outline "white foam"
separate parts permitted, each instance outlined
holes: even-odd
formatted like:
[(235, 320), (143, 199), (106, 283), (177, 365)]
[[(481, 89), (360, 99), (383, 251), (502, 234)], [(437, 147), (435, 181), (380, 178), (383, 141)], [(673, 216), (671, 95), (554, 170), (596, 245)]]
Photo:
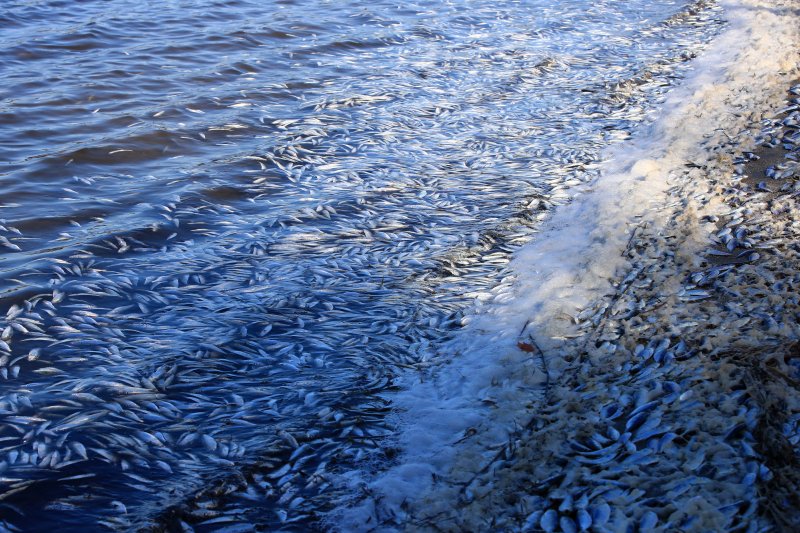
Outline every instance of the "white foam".
[[(797, 68), (798, 22), (796, 1), (722, 0), (729, 26), (694, 63), (694, 73), (670, 93), (654, 123), (629, 141), (614, 146), (607, 153), (600, 177), (577, 193), (572, 202), (558, 209), (536, 240), (516, 253), (512, 265), (517, 280), (498, 289), (492, 303), (476, 309), (469, 324), (448, 348), (454, 360), (430, 377), (408, 376), (404, 390), (393, 398), (404, 425), (399, 439), (403, 454), (399, 465), (364, 483), (375, 497), (348, 510), (338, 510), (330, 520), (348, 531), (373, 527), (383, 514), (403, 514), (403, 504), (435, 499), (443, 484), (433, 484), (434, 475), (450, 475), (454, 464), (484, 461), (491, 442), (503, 442), (514, 421), (525, 420), (525, 403), (540, 390), (544, 376), (536, 362), (516, 347), (522, 330), (532, 335), (548, 354), (551, 378), (557, 375), (560, 361), (552, 355), (572, 323), (571, 317), (590, 302), (611, 291), (609, 280), (624, 266), (622, 254), (634, 225), (645, 219), (657, 224), (671, 173), (708, 156), (714, 134), (736, 136), (746, 124), (748, 113), (777, 105), (789, 80), (787, 74)], [(478, 435), (458, 441), (473, 428), (479, 429)]]

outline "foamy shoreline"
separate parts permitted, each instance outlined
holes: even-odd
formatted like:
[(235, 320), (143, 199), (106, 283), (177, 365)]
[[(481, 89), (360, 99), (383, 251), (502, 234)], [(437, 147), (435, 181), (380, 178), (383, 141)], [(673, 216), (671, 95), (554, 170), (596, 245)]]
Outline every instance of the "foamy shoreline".
[[(399, 395), (394, 403), (407, 413), (402, 462), (368, 485), (375, 497), (338, 519), (349, 527), (394, 529), (399, 522), (420, 529), (470, 530), (495, 529), (565, 530), (583, 526), (613, 531), (636, 525), (643, 530), (682, 528), (688, 530), (726, 529), (744, 522), (758, 529), (770, 523), (766, 512), (737, 502), (763, 501), (765, 488), (776, 478), (757, 439), (763, 414), (771, 409), (751, 385), (763, 374), (758, 364), (735, 374), (745, 354), (765, 345), (778, 346), (800, 338), (791, 295), (795, 285), (786, 281), (789, 306), (779, 311), (757, 307), (765, 302), (751, 293), (774, 291), (753, 280), (770, 278), (760, 271), (798, 272), (796, 251), (764, 252), (720, 269), (718, 257), (707, 254), (713, 242), (742, 229), (745, 237), (759, 235), (730, 203), (753, 202), (775, 225), (784, 220), (763, 205), (763, 193), (736, 174), (739, 155), (757, 147), (761, 115), (769, 118), (785, 107), (786, 87), (798, 72), (797, 2), (770, 3), (755, 1), (723, 1), (731, 25), (696, 62), (695, 73), (668, 96), (663, 115), (647, 133), (611, 150), (602, 177), (550, 220), (547, 231), (515, 256), (516, 282), (449, 347), (457, 354), (451, 366)], [(784, 213), (790, 225), (798, 194), (789, 190)], [(748, 317), (752, 312), (771, 316), (778, 326)], [(781, 387), (762, 378), (759, 392)]]

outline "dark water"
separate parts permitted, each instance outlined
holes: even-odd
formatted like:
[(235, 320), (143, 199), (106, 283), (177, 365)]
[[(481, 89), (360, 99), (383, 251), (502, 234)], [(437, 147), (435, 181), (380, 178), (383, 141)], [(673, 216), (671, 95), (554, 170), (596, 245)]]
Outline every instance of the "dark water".
[(0, 516), (8, 529), (76, 531), (154, 527), (236, 531), (310, 528), (323, 512), (352, 498), (338, 482), (351, 469), (378, 467), (393, 456), (380, 439), (395, 430), (385, 419), (394, 376), (437, 361), (436, 344), (454, 333), (471, 302), (504, 281), (509, 252), (532, 237), (537, 223), (552, 207), (569, 199), (569, 188), (592, 177), (601, 149), (631, 133), (719, 27), (715, 5), (681, 0), (646, 1), (388, 2), (9, 0), (0, 5)]

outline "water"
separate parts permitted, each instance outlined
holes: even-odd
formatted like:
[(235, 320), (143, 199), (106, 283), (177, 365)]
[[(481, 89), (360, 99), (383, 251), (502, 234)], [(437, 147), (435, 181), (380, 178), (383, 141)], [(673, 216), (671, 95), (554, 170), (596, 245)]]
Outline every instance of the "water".
[(351, 469), (379, 468), (394, 456), (380, 439), (396, 430), (386, 419), (394, 377), (448, 357), (435, 347), (456, 332), (471, 303), (507, 281), (509, 253), (532, 237), (539, 221), (570, 196), (570, 188), (593, 177), (601, 149), (628, 136), (657, 109), (658, 101), (721, 26), (713, 3), (676, 0), (619, 2), (615, 0), (426, 2), (160, 1), (9, 1), (0, 8), (0, 380), (0, 519), (25, 530), (166, 528), (311, 527), (321, 514), (353, 497), (337, 483)]

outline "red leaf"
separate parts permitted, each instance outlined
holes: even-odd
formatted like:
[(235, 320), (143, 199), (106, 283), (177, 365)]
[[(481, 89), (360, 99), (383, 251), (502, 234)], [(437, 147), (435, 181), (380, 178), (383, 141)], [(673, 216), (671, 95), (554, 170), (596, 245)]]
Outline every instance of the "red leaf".
[(535, 353), (536, 351), (535, 347), (533, 345), (523, 342), (519, 341), (517, 345), (519, 349), (523, 351), (524, 352), (531, 353)]

